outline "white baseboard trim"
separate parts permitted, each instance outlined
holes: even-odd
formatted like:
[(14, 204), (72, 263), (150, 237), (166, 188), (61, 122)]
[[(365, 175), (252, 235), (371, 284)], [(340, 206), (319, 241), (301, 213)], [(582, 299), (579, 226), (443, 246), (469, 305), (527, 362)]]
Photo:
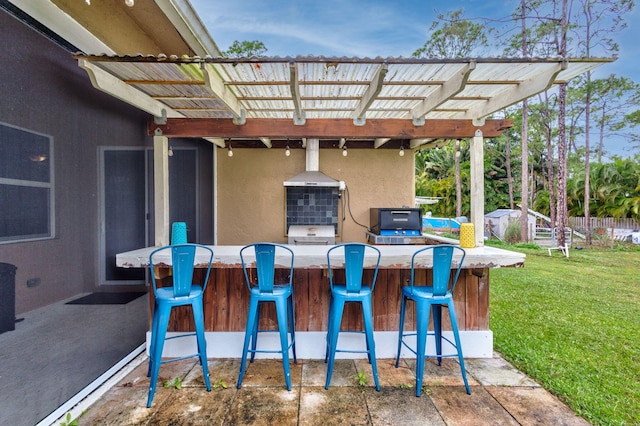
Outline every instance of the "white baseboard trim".
[[(208, 358), (241, 358), (244, 336), (244, 332), (206, 332)], [(491, 358), (493, 354), (493, 334), (491, 330), (461, 331), (460, 335), (464, 358)], [(326, 332), (296, 332), (296, 354), (299, 359), (324, 359)], [(390, 331), (376, 331), (374, 337), (376, 344), (376, 358), (396, 358), (398, 333)], [(195, 337), (184, 337), (186, 338), (166, 340), (163, 352), (163, 357), (177, 357), (184, 356), (197, 352)], [(361, 349), (365, 347), (364, 340), (364, 335), (353, 333), (341, 333), (338, 344), (340, 349)], [(279, 348), (279, 335), (275, 333), (261, 333), (258, 339), (258, 349), (264, 349)], [(336, 353), (336, 358), (349, 359), (355, 359), (367, 357), (364, 353), (343, 353)], [(257, 353), (255, 358), (281, 358), (279, 353)], [(402, 358), (415, 358), (414, 354), (403, 346), (401, 352)], [(427, 348), (431, 351), (435, 344), (431, 336), (427, 342)], [(444, 355), (453, 348), (445, 343), (443, 347)], [(166, 337), (177, 336), (185, 333), (169, 332)], [(453, 341), (452, 333), (445, 331), (443, 335)], [(149, 350), (150, 332), (147, 332), (147, 354)], [(412, 344), (415, 339), (407, 338), (407, 342)]]

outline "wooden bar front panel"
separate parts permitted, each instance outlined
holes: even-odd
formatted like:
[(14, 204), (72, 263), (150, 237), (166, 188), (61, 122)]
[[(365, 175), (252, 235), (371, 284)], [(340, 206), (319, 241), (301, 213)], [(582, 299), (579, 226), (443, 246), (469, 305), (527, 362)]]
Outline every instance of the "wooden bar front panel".
[[(245, 331), (249, 298), (249, 292), (244, 281), (243, 270), (239, 268), (218, 268), (212, 269), (204, 299), (205, 325), (207, 331)], [(326, 331), (329, 305), (329, 283), (326, 269), (294, 269), (294, 290), (296, 331)], [(489, 269), (484, 269), (463, 269), (455, 290), (454, 298), (458, 323), (460, 330), (489, 330)], [(379, 331), (398, 331), (402, 285), (408, 285), (410, 277), (410, 269), (379, 269), (377, 281), (373, 296), (374, 330)], [(169, 331), (189, 331), (194, 329), (190, 307), (183, 307), (173, 310), (169, 327)], [(345, 309), (342, 325), (345, 329), (358, 329), (362, 327), (361, 310), (358, 306), (353, 304)], [(261, 327), (276, 329), (277, 323), (274, 307), (265, 307)], [(414, 304), (410, 302), (407, 306), (405, 329), (415, 329), (415, 317)], [(430, 270), (418, 270), (416, 280), (422, 275), (429, 282)], [(444, 309), (443, 320), (443, 329), (450, 329), (450, 322)], [(366, 271), (365, 276), (371, 277), (371, 271)], [(151, 292), (150, 301), (153, 305), (153, 297)]]

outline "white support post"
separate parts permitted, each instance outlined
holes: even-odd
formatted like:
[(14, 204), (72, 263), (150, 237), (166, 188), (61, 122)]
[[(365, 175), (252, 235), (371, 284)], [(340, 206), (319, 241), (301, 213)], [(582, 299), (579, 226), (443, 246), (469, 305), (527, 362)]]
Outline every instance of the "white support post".
[(470, 149), (470, 204), (471, 214), (470, 220), (474, 226), (476, 247), (484, 246), (484, 164), (483, 135), (481, 130), (477, 129), (475, 135), (472, 139)]
[(154, 136), (154, 203), (155, 209), (154, 213), (155, 223), (155, 247), (164, 246), (169, 244), (169, 190), (168, 149), (169, 145), (168, 138), (164, 136)]
[(306, 153), (306, 171), (319, 171), (319, 138), (307, 138)]

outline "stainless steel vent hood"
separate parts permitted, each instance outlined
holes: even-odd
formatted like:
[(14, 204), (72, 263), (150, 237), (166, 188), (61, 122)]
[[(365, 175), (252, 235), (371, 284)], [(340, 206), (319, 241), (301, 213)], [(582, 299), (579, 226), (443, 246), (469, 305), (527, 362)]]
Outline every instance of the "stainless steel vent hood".
[(289, 187), (339, 187), (341, 182), (334, 180), (334, 179), (319, 171), (306, 171), (291, 178), (284, 182), (284, 186)]
[(306, 167), (305, 172), (299, 174), (285, 181), (283, 186), (290, 187), (340, 187), (340, 182), (319, 171), (319, 139), (307, 139), (306, 150)]

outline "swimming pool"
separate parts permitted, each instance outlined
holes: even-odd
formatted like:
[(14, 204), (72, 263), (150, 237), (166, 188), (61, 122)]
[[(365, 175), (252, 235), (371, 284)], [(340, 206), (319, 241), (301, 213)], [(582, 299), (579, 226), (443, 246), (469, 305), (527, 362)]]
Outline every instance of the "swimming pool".
[(460, 228), (460, 223), (454, 219), (447, 218), (429, 217), (422, 217), (422, 232), (428, 231), (451, 232), (459, 232)]

